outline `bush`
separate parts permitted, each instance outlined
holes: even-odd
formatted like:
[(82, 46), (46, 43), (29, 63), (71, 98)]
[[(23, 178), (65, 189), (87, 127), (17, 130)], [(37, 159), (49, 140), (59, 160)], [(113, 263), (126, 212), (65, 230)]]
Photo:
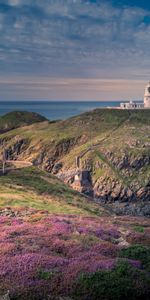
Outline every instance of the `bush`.
[(134, 230), (137, 232), (144, 233), (144, 227), (142, 226), (134, 226)]
[(120, 257), (124, 257), (130, 259), (138, 260), (142, 263), (146, 270), (150, 272), (150, 248), (145, 246), (138, 245), (134, 245), (124, 249), (122, 249), (119, 254)]
[(150, 278), (142, 271), (131, 267), (128, 263), (124, 262), (120, 262), (113, 270), (105, 271), (99, 271), (92, 274), (86, 275), (88, 274), (83, 274), (78, 278), (74, 292), (73, 296), (75, 299), (86, 300), (90, 299), (93, 300), (124, 300), (128, 299), (132, 300), (136, 299), (150, 299), (150, 288), (149, 290), (150, 282)]

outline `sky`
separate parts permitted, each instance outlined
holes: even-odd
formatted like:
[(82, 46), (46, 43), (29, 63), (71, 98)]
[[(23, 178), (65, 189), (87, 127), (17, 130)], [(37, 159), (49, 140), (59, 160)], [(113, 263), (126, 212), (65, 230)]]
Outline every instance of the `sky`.
[(65, 0), (0, 0), (0, 101), (5, 100), (102, 100), (119, 100), (142, 99), (145, 86), (150, 79), (150, 1), (146, 0)]

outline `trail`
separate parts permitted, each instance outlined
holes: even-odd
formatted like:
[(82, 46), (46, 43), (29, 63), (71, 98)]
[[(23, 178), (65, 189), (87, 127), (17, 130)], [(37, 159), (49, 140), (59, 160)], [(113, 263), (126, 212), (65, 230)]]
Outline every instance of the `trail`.
[(92, 145), (84, 151), (79, 154), (76, 158), (77, 164), (78, 164), (77, 167), (78, 169), (80, 166), (80, 159), (84, 157), (87, 153), (95, 149), (108, 139), (111, 137), (114, 132), (115, 132), (127, 122), (129, 121), (131, 116), (128, 117), (128, 118), (119, 123), (116, 127), (112, 129), (110, 133), (109, 133), (102, 139), (97, 143)]
[(14, 165), (15, 167), (19, 168), (23, 168), (28, 167), (33, 165), (32, 162), (26, 161), (21, 161), (15, 160), (17, 161), (13, 160), (7, 160), (6, 163), (10, 163)]
[[(30, 162), (26, 161), (20, 161), (6, 160), (5, 172), (4, 174), (8, 172), (13, 170), (18, 169), (26, 168), (34, 165)], [(3, 174), (3, 170), (1, 167), (0, 171), (0, 175), (1, 175)], [(9, 163), (13, 165), (9, 167), (7, 167), (7, 164), (9, 164)]]

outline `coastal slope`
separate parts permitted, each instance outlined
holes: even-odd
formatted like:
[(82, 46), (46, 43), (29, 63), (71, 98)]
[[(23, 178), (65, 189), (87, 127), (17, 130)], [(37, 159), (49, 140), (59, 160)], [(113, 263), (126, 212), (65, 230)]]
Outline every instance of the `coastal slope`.
[(140, 202), (139, 213), (133, 205), (122, 209), (128, 213), (149, 215), (150, 179), (150, 110), (128, 110), (106, 109), (97, 109), (63, 121), (49, 122), (41, 122), (11, 130), (0, 135), (1, 148), (5, 146), (8, 159), (29, 161), (47, 171), (55, 175), (75, 189), (88, 195), (103, 203), (112, 205), (118, 212), (117, 203), (129, 203)]
[(117, 216), (69, 187), (52, 175), (40, 170), (36, 167), (28, 167), (26, 168), (9, 170), (6, 175), (0, 177), (0, 239), (1, 243), (0, 252), (0, 298), (15, 300), (60, 300), (64, 299), (81, 300), (91, 299), (114, 300), (130, 299), (134, 300), (149, 299), (150, 293), (150, 279), (149, 275), (150, 269), (150, 221), (145, 217)]
[[(149, 194), (150, 120), (150, 111), (131, 111), (105, 110), (92, 111), (64, 121), (49, 122), (45, 120), (23, 126), (1, 133), (0, 138), (1, 152), (5, 149), (7, 161), (4, 175), (0, 174), (0, 298), (15, 300), (64, 300), (68, 299), (73, 300), (101, 299), (106, 300), (125, 299), (138, 300), (150, 298), (150, 220), (140, 214), (149, 216)], [(119, 203), (119, 210), (125, 203), (126, 210), (121, 210), (118, 214), (133, 214), (137, 216), (117, 216), (113, 207), (114, 203)], [(129, 210), (128, 203), (132, 203), (135, 209)], [(142, 210), (139, 204), (143, 206)]]
[(46, 118), (36, 113), (32, 112), (19, 111), (16, 111), (5, 114), (5, 115), (0, 117), (0, 133), (6, 132), (13, 129), (23, 126), (28, 125), (30, 125), (34, 123), (39, 122), (46, 121)]

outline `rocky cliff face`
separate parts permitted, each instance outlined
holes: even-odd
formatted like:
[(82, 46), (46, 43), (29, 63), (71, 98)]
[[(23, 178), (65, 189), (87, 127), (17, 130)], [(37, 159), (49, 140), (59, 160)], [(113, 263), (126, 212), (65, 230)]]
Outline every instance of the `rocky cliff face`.
[[(68, 164), (63, 162), (65, 156), (69, 154), (73, 149), (79, 145), (82, 139), (80, 138), (65, 139), (58, 143), (56, 143), (47, 149), (45, 146), (40, 149), (39, 153), (36, 153), (36, 157), (32, 160), (32, 156), (35, 149), (32, 149), (31, 142), (27, 139), (18, 138), (9, 146), (9, 139), (0, 139), (0, 146), (7, 144), (6, 149), (6, 157), (10, 160), (22, 159), (28, 157), (30, 160), (30, 156), (34, 165), (38, 165), (49, 172), (54, 174), (72, 186), (73, 188), (85, 193), (93, 196), (100, 201), (110, 203), (116, 201), (149, 200), (150, 196), (150, 185), (149, 176), (145, 179), (145, 183), (138, 180), (138, 176), (134, 179), (135, 173), (142, 176), (150, 164), (150, 154), (131, 157), (126, 154), (121, 157), (116, 156), (115, 153), (108, 151), (105, 154), (105, 161), (100, 159), (95, 160), (95, 156), (87, 160), (82, 159), (82, 165), (81, 174), (77, 180), (77, 171), (74, 164), (68, 169)], [(93, 155), (92, 150), (90, 155)]]
[[(44, 123), (26, 128), (23, 130), (17, 130), (13, 135), (13, 131), (6, 135), (4, 133), (0, 137), (0, 149), (5, 147), (8, 160), (28, 160), (60, 178), (75, 189), (92, 197), (98, 201), (105, 204), (126, 203), (149, 201), (150, 197), (150, 130), (149, 119), (140, 124), (129, 120), (109, 126), (111, 114), (104, 125), (105, 112), (99, 121), (100, 116), (96, 111), (96, 118), (90, 112), (87, 120), (82, 117), (82, 126), (79, 117), (71, 119), (71, 121), (61, 122), (54, 124)], [(76, 167), (76, 157), (80, 158), (80, 165)], [(113, 121), (115, 117), (113, 111)], [(87, 129), (91, 131), (90, 134)]]
[[(139, 157), (131, 158), (126, 155), (120, 159), (116, 158), (113, 153), (109, 156), (106, 152), (107, 162), (101, 162), (96, 160), (95, 163), (91, 160), (91, 168), (89, 168), (89, 160), (86, 168), (86, 161), (84, 161), (84, 170), (80, 171), (80, 177), (78, 174), (78, 170), (70, 168), (69, 170), (65, 170), (65, 168), (63, 165), (63, 170), (58, 170), (57, 176), (69, 184), (75, 189), (93, 198), (102, 204), (106, 205), (115, 212), (119, 214), (124, 214), (141, 215), (150, 216), (150, 176), (149, 167), (150, 155), (141, 156)], [(81, 174), (85, 173), (87, 177), (83, 181)]]
[(33, 164), (42, 166), (45, 170), (53, 174), (57, 174), (61, 169), (63, 165), (60, 161), (61, 159), (62, 158), (72, 150), (76, 145), (80, 144), (81, 140), (80, 136), (76, 138), (68, 138), (64, 139), (57, 143), (54, 143), (49, 147), (42, 148), (35, 159), (33, 160)]
[[(144, 200), (148, 200), (150, 196), (150, 174), (146, 177), (144, 182), (141, 182), (141, 178), (145, 173), (150, 164), (150, 154), (138, 156), (139, 157), (131, 157), (126, 154), (119, 158), (115, 157), (115, 153), (111, 153), (107, 152), (106, 154), (107, 162), (112, 170), (113, 170), (113, 174), (110, 176), (100, 176), (94, 183), (94, 188), (95, 196), (99, 198), (101, 197), (104, 201), (112, 202), (117, 200), (121, 201)], [(139, 178), (137, 177), (139, 173)]]

